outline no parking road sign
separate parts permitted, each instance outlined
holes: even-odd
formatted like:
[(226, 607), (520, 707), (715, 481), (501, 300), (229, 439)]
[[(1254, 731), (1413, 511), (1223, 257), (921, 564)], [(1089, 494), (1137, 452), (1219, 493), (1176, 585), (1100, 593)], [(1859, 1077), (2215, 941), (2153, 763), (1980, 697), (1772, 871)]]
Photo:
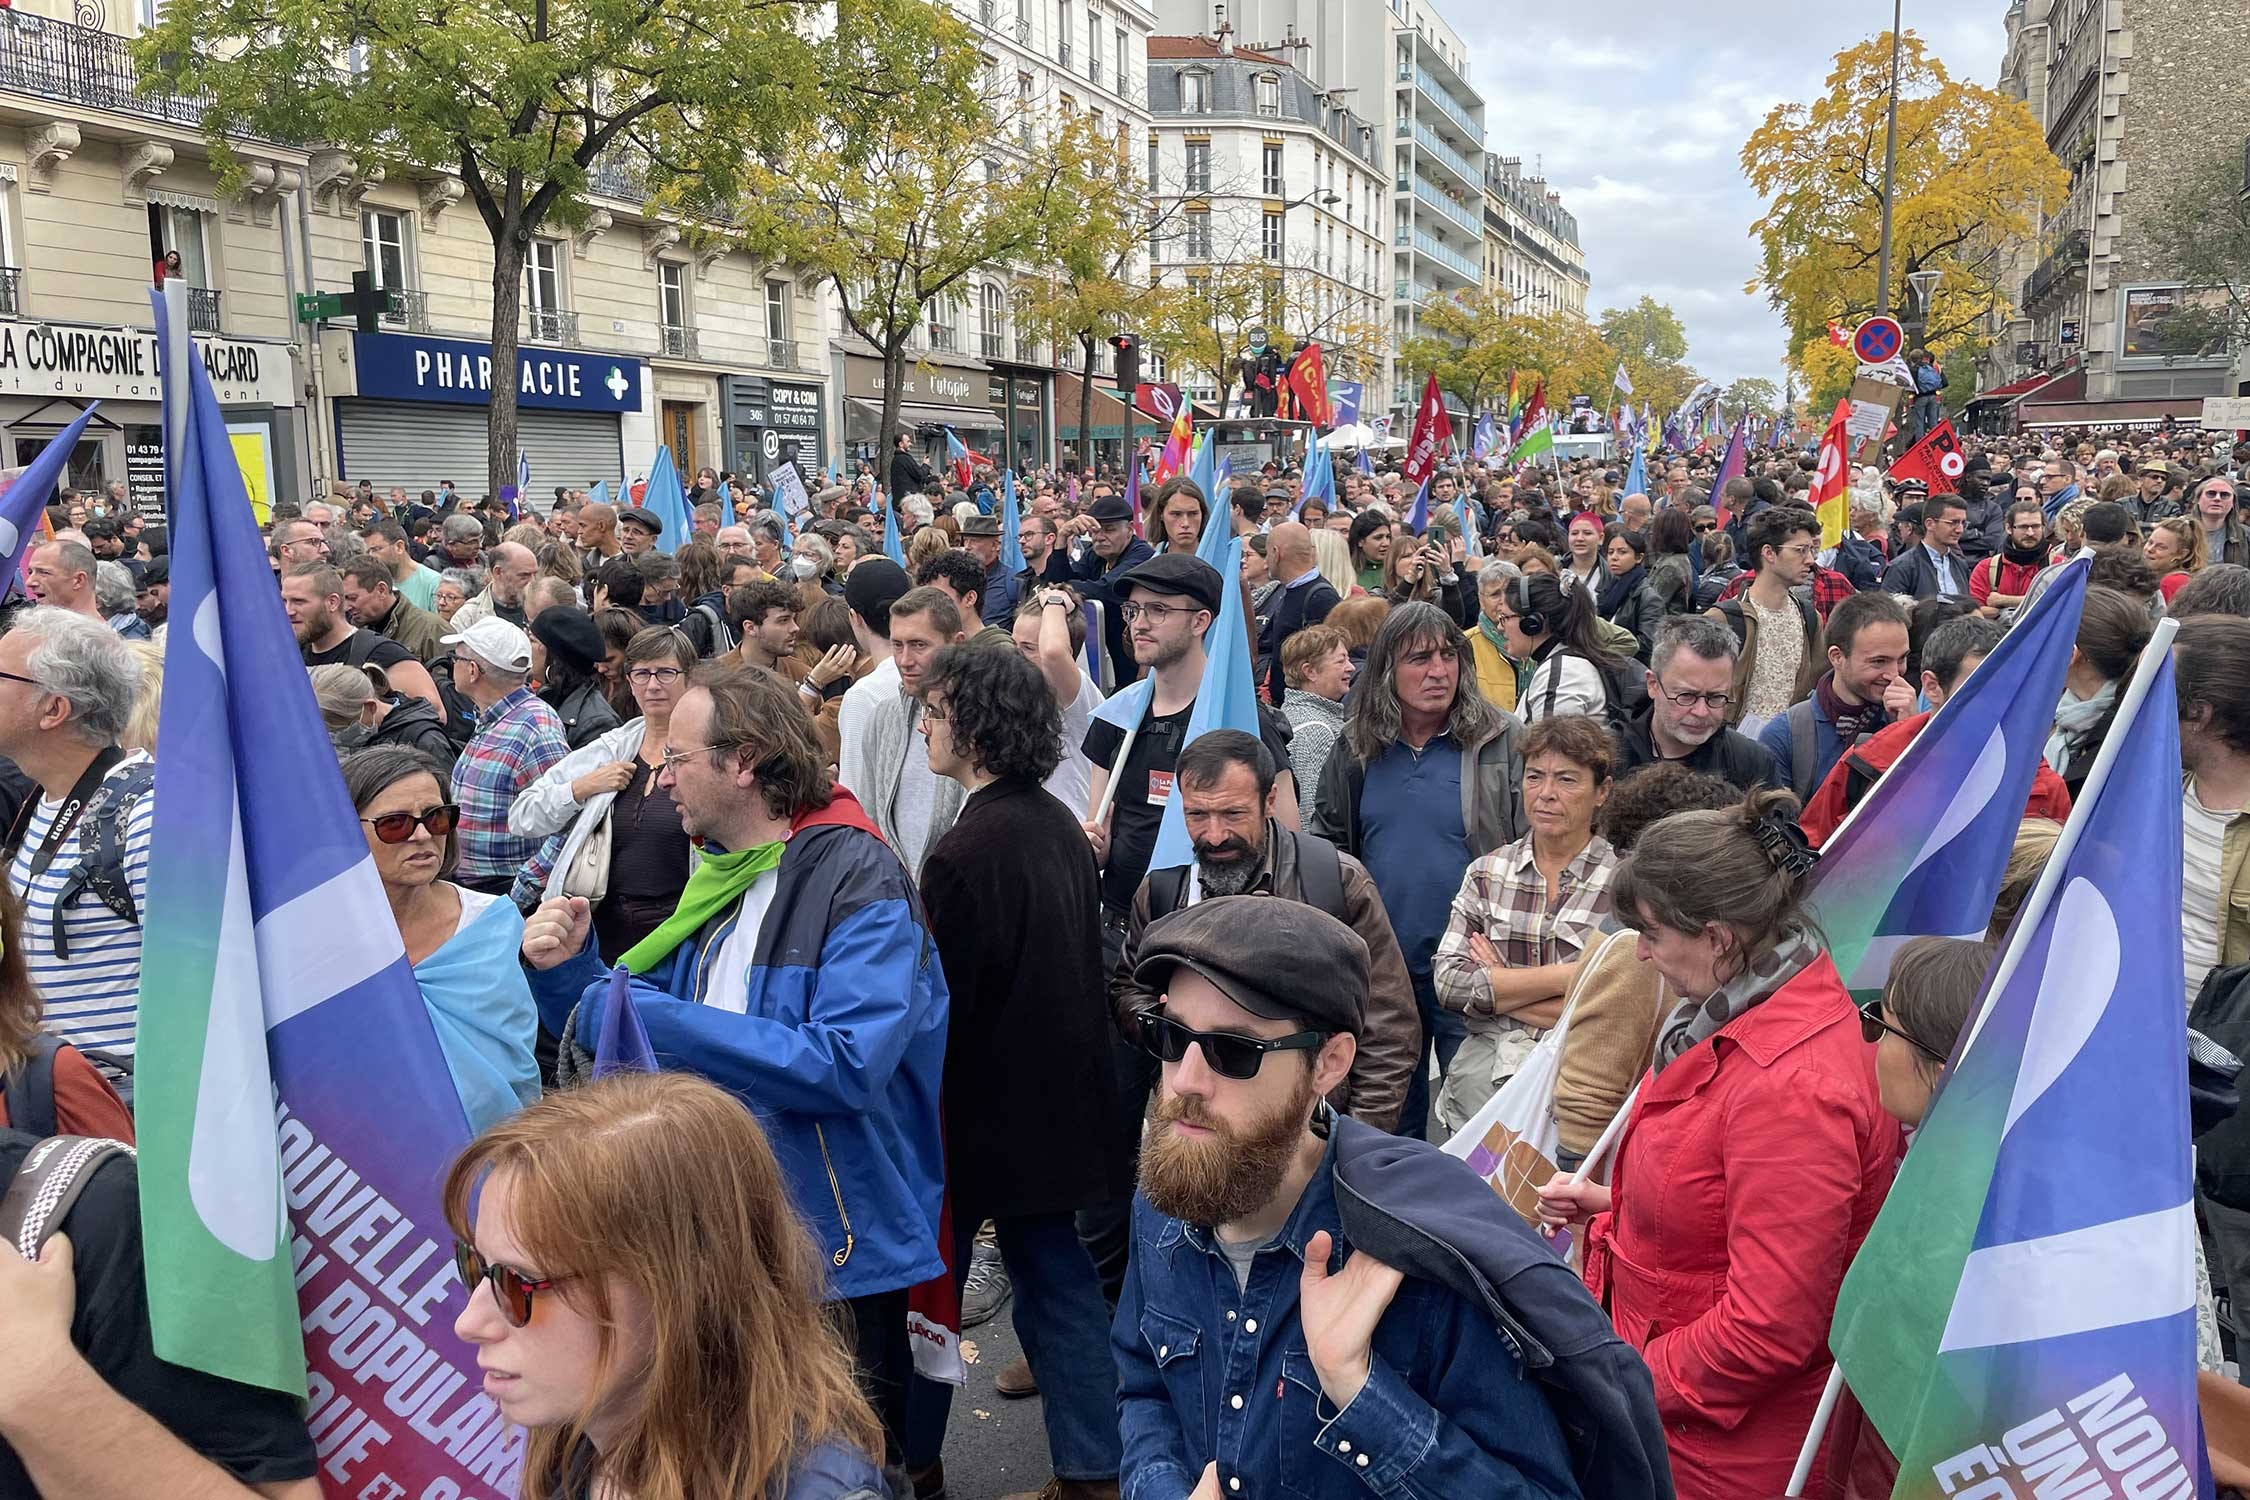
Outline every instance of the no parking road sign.
[(1875, 316), (1860, 324), (1853, 334), (1852, 348), (1860, 363), (1880, 365), (1887, 363), (1900, 355), (1904, 342), (1903, 329), (1897, 319), (1887, 316)]

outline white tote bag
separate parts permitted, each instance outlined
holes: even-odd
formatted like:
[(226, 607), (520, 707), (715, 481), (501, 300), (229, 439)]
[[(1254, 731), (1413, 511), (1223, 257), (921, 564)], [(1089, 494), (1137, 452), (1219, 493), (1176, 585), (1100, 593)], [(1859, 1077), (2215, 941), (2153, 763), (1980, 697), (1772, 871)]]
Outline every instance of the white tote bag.
[(1527, 1222), (1537, 1224), (1538, 1189), (1558, 1172), (1559, 1131), (1553, 1109), (1562, 1050), (1582, 984), (1610, 943), (1636, 938), (1630, 931), (1613, 932), (1580, 963), (1558, 1023), (1544, 1034), (1519, 1069), (1443, 1147), (1447, 1153), (1467, 1161)]

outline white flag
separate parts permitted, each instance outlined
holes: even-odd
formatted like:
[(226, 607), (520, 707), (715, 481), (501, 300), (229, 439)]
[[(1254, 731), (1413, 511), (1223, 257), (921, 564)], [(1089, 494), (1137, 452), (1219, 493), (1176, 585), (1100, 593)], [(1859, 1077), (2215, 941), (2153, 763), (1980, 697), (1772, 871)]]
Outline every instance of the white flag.
[(1613, 379), (1613, 385), (1616, 390), (1628, 396), (1633, 395), (1633, 387), (1625, 366), (1621, 362)]

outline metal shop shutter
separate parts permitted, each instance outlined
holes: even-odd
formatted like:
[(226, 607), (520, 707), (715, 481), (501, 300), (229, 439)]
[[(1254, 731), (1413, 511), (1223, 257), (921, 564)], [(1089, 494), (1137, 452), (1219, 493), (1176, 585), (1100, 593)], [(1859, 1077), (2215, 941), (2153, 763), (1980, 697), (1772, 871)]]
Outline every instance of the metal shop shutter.
[[(486, 409), (435, 404), (345, 400), (336, 403), (345, 476), (348, 480), (371, 479), (379, 492), (397, 484), (413, 495), (451, 478), (466, 496), (481, 496), (486, 482)], [(518, 442), (531, 461), (533, 498), (550, 496), (556, 484), (584, 488), (605, 479), (615, 491), (623, 474), (619, 421), (614, 415), (520, 409)]]

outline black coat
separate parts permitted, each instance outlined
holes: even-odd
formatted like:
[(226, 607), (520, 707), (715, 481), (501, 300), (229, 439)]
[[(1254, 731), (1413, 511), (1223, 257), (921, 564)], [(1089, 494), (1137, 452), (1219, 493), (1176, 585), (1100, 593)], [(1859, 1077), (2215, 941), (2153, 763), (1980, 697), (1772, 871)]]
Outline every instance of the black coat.
[(1077, 817), (1037, 782), (1013, 779), (994, 783), (969, 796), (955, 823), (929, 851), (920, 874), (923, 900), (950, 994), (943, 1100), (950, 1191), (957, 1219), (1065, 1212), (1126, 1195), (1133, 1181), (1118, 1132), (1112, 1027), (1103, 972), (1098, 874)]
[(893, 452), (889, 470), (891, 487), (890, 494), (894, 502), (901, 496), (921, 493), (925, 485), (936, 475), (908, 449), (898, 449)]

